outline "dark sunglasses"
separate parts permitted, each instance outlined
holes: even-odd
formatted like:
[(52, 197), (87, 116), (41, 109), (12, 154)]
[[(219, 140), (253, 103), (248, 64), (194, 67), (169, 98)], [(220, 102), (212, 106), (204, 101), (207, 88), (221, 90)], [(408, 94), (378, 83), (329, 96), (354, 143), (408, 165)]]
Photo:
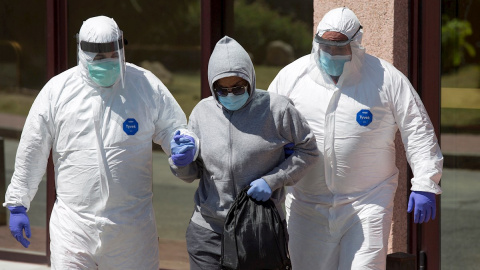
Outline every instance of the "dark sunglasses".
[(246, 86), (242, 86), (226, 87), (215, 86), (215, 91), (217, 94), (218, 95), (223, 97), (227, 96), (229, 92), (233, 93), (235, 95), (243, 95), (248, 87), (247, 84)]

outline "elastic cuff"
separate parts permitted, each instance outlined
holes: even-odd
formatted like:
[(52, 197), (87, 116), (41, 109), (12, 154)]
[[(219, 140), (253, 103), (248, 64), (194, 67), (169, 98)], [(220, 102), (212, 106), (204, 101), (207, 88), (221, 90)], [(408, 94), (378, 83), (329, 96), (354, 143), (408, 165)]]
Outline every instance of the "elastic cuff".
[(6, 207), (10, 210), (10, 212), (15, 214), (16, 213), (26, 213), (26, 206), (25, 208), (22, 204), (21, 206), (10, 206)]

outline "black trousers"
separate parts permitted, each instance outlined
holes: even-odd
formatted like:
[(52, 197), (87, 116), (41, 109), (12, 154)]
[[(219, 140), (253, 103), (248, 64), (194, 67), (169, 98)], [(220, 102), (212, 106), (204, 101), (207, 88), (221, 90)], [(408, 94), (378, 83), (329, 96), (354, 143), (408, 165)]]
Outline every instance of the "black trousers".
[(220, 262), (221, 258), (221, 234), (215, 232), (200, 226), (192, 222), (190, 222), (187, 228), (186, 234), (187, 250), (189, 255), (190, 267), (191, 270), (220, 270), (221, 266)]
[[(192, 222), (190, 222), (186, 232), (187, 249), (189, 256), (190, 270), (221, 270), (221, 234), (215, 232), (200, 226)], [(287, 229), (286, 221), (283, 220), (285, 230), (285, 234), (288, 242), (289, 235)]]

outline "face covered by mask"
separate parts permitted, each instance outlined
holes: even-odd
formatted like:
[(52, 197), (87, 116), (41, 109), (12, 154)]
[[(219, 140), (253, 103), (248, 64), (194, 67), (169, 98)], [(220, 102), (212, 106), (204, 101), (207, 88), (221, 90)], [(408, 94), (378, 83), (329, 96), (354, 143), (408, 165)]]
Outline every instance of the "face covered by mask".
[(97, 84), (102, 87), (108, 87), (113, 85), (118, 79), (120, 75), (120, 64), (118, 59), (114, 58), (108, 58), (106, 59), (98, 60), (88, 63), (88, 67), (89, 75), (93, 81)]
[(245, 93), (241, 95), (235, 95), (232, 93), (228, 93), (228, 95), (224, 97), (222, 96), (218, 96), (219, 101), (223, 106), (229, 110), (234, 111), (239, 109), (245, 104), (248, 99), (249, 95), (247, 90)]
[(319, 60), (320, 64), (327, 74), (331, 75), (332, 76), (340, 76), (343, 72), (344, 64), (347, 62), (351, 61), (351, 55), (331, 55), (328, 53), (321, 50), (320, 51), (320, 55)]

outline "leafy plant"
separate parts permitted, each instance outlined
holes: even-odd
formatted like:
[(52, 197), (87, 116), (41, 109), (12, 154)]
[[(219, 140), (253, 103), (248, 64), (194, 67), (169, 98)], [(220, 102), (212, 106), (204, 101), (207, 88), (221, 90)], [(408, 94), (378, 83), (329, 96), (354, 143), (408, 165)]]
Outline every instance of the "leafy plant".
[(470, 22), (465, 20), (461, 20), (457, 18), (450, 19), (447, 15), (442, 17), (442, 26), (441, 30), (442, 36), (442, 68), (443, 72), (447, 73), (463, 64), (467, 55), (473, 57), (477, 54), (473, 45), (467, 42), (467, 37), (472, 35), (472, 28)]
[(265, 3), (259, 1), (248, 4), (243, 0), (235, 1), (234, 12), (234, 33), (233, 37), (242, 44), (246, 50), (253, 54), (254, 63), (263, 63), (268, 43), (275, 40), (280, 40), (289, 44), (293, 47), (296, 58), (309, 53), (311, 49), (312, 35), (312, 27), (307, 25), (303, 22), (294, 19), (293, 17), (282, 15), (268, 7)]
[[(234, 3), (234, 18), (233, 16), (234, 32), (228, 35), (237, 40), (247, 51), (253, 55), (253, 59), (256, 64), (262, 64), (269, 42), (276, 40), (281, 40), (289, 44), (293, 47), (296, 58), (309, 53), (311, 49), (312, 35), (310, 26), (290, 15), (283, 15), (271, 8), (264, 1), (254, 1), (236, 0)], [(189, 3), (183, 14), (184, 25), (178, 30), (182, 33), (182, 37), (187, 37), (189, 42), (196, 44), (200, 44), (200, 35), (198, 32), (200, 28), (200, 1), (195, 1)]]

